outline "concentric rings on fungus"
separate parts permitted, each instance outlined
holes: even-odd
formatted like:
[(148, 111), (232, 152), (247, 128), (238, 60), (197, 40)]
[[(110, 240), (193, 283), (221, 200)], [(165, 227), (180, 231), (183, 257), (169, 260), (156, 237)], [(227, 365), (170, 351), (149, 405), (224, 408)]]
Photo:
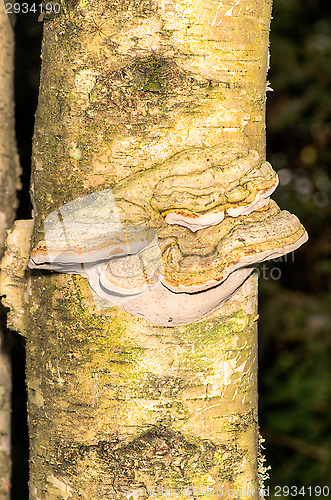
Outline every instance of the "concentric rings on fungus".
[(296, 249), (307, 240), (307, 233), (296, 217), (281, 209), (273, 202), (269, 203), (269, 197), (278, 180), (269, 163), (261, 162), (257, 154), (239, 145), (226, 143), (212, 148), (194, 148), (174, 156), (156, 168), (137, 173), (119, 183), (113, 188), (88, 195), (68, 203), (51, 213), (45, 220), (45, 239), (33, 249), (29, 263), (30, 269), (46, 269), (85, 276), (95, 293), (110, 305), (114, 304), (157, 325), (172, 326), (189, 324), (210, 314), (225, 302), (253, 271), (257, 264), (265, 260), (281, 256)]
[[(247, 214), (268, 204), (271, 194), (278, 185), (278, 176), (269, 163), (262, 160), (257, 152), (239, 144), (228, 142), (211, 147), (194, 147), (174, 155), (158, 166), (142, 171), (122, 180), (114, 187), (113, 192), (116, 201), (119, 206), (124, 202), (129, 203), (139, 211), (146, 211), (151, 218), (155, 214), (161, 214), (168, 224), (184, 225), (193, 231), (221, 222), (226, 214), (235, 217), (242, 214)], [(155, 213), (151, 215), (151, 207)]]

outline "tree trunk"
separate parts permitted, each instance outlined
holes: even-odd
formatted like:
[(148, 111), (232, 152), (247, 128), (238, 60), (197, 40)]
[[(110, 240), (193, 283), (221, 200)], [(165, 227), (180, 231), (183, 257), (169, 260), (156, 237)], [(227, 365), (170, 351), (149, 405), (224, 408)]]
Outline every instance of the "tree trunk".
[[(0, 94), (1, 98), (0, 111), (0, 240), (0, 258), (2, 257), (6, 235), (6, 231), (12, 224), (17, 206), (16, 191), (19, 187), (19, 162), (16, 147), (15, 135), (13, 78), (14, 70), (14, 35), (3, 3), (0, 3)], [(10, 429), (11, 407), (10, 401), (11, 393), (11, 366), (5, 334), (4, 314), (0, 310), (0, 500), (8, 500), (10, 496), (10, 476), (11, 470), (10, 447)]]
[[(150, 498), (157, 498), (162, 492), (169, 498), (244, 498), (258, 498), (257, 449), (257, 400), (256, 275), (251, 276), (222, 307), (203, 320), (184, 326), (156, 326), (115, 306), (101, 309), (93, 297), (86, 280), (79, 276), (37, 272), (29, 274), (25, 290), (14, 296), (10, 293), (8, 275), (21, 257), (20, 271), (15, 271), (17, 283), (23, 283), (29, 248), (29, 223), (19, 224), (9, 239), (7, 259), (4, 265), (2, 289), (12, 310), (9, 321), (26, 336), (29, 425), (31, 447), (30, 470), (30, 499), (119, 499), (150, 490)], [(62, 4), (62, 13), (50, 15), (44, 24), (41, 82), (34, 138), (32, 189), (35, 222), (34, 239), (37, 243), (44, 235), (44, 220), (49, 213), (77, 197), (118, 185), (123, 178), (148, 169), (153, 173), (174, 154), (195, 148), (210, 148), (229, 141), (247, 145), (263, 157), (265, 153), (265, 101), (268, 43), (271, 1), (240, 2), (235, 0), (202, 2), (185, 0), (100, 2)]]

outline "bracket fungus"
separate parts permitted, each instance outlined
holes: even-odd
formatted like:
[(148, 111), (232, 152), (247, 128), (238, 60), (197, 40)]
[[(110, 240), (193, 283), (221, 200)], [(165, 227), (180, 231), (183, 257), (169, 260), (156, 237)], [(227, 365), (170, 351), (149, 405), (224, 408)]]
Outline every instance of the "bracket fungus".
[(210, 148), (193, 148), (175, 155), (159, 166), (134, 174), (108, 189), (76, 199), (49, 214), (44, 223), (45, 238), (33, 249), (29, 263), (30, 269), (45, 269), (85, 276), (97, 296), (157, 325), (172, 326), (190, 324), (210, 314), (224, 303), (254, 270), (257, 264), (265, 260), (281, 256), (296, 249), (307, 240), (307, 233), (295, 216), (280, 208), (268, 198), (277, 185), (277, 176), (269, 163), (261, 161), (257, 153), (237, 144), (226, 143)]
[(162, 216), (168, 224), (173, 224), (185, 226), (194, 231), (217, 224), (224, 219), (225, 214), (235, 217), (243, 214), (247, 214), (268, 204), (271, 194), (276, 188), (278, 184), (278, 176), (269, 163), (261, 160), (257, 152), (237, 143), (226, 142), (212, 147), (194, 147), (183, 151), (172, 156), (161, 164), (134, 174), (116, 184), (112, 190), (118, 207), (122, 206), (126, 214), (131, 216), (129, 223), (135, 223), (133, 209), (134, 207), (136, 216), (143, 211), (150, 225), (155, 216)]

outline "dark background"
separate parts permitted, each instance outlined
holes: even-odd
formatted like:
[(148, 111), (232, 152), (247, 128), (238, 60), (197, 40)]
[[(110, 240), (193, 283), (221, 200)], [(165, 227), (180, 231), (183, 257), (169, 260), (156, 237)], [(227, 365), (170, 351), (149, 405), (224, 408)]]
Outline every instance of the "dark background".
[[(260, 275), (259, 314), (259, 332), (260, 342), (259, 365), (260, 420), (261, 432), (265, 440), (267, 465), (271, 465), (270, 480), (265, 483), (274, 491), (274, 485), (331, 486), (331, 327), (331, 258), (330, 198), (331, 194), (330, 163), (331, 157), (331, 3), (320, 0), (275, 0), (271, 36), (271, 67), (268, 78), (275, 92), (268, 92), (267, 117), (267, 157), (280, 176), (280, 185), (273, 197), (281, 207), (297, 215), (309, 233), (309, 242), (286, 259), (265, 265)], [(16, 74), (15, 78), (17, 138), (23, 174), (23, 189), (20, 194), (19, 218), (31, 218), (28, 190), (30, 170), (31, 146), (39, 80), (42, 27), (35, 14), (20, 14), (16, 20)], [(13, 360), (13, 417), (12, 421), (13, 463), (12, 500), (28, 500), (27, 485), (28, 477), (27, 458), (28, 450), (24, 372), (24, 340), (15, 333), (11, 333)]]

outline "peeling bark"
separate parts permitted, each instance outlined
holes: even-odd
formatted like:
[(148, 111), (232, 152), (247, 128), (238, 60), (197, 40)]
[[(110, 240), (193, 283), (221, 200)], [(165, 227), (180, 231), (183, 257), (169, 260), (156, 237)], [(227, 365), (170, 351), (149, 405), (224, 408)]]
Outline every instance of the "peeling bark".
[[(196, 498), (197, 492), (184, 490), (198, 486), (209, 498), (242, 498), (243, 490), (254, 490), (253, 498), (258, 498), (257, 457), (257, 406), (256, 275), (251, 276), (222, 308), (203, 321), (180, 327), (157, 327), (116, 307), (100, 309), (83, 277), (32, 271), (17, 299), (7, 289), (7, 306), (25, 310), (24, 320), (14, 320), (27, 339), (27, 375), (29, 398), (29, 425), (31, 445), (30, 500), (74, 499), (118, 499), (131, 496), (134, 489), (183, 489), (179, 495), (169, 494), (167, 498)], [(181, 0), (125, 2), (62, 3), (62, 14), (53, 15), (45, 22), (41, 84), (34, 137), (32, 186), (35, 220), (34, 245), (44, 238), (44, 221), (49, 213), (77, 197), (114, 186), (127, 177), (161, 164), (175, 154), (190, 148), (211, 148), (221, 143), (233, 141), (255, 150), (264, 158), (265, 137), (264, 124), (268, 39), (271, 5), (270, 0), (209, 2)], [(25, 229), (17, 226), (12, 235), (13, 241), (21, 241), (22, 273), (29, 243)], [(16, 273), (9, 260), (4, 274)], [(237, 494), (226, 493), (228, 489), (238, 490)], [(149, 498), (160, 497), (157, 490)]]

